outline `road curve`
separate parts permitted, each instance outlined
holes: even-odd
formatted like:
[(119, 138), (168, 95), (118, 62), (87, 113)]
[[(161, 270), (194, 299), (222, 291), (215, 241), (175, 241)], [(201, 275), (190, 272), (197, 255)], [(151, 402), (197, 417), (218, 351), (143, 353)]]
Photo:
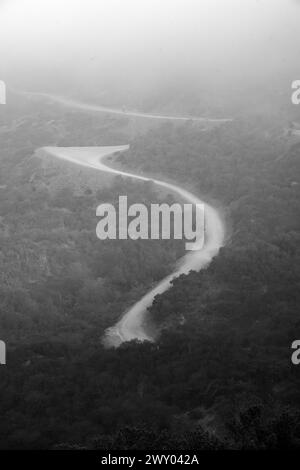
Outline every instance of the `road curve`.
[(55, 102), (68, 107), (85, 111), (106, 113), (139, 118), (178, 121), (194, 121), (224, 123), (233, 121), (233, 118), (212, 118), (204, 117), (182, 116), (176, 116), (156, 114), (146, 113), (115, 108), (107, 107), (99, 105), (91, 104), (77, 100), (49, 93), (16, 91), (14, 90), (15, 93), (30, 97), (38, 97)]
[[(107, 330), (103, 342), (107, 347), (117, 347), (124, 342), (132, 340), (149, 341), (154, 341), (154, 337), (146, 329), (145, 321), (148, 309), (152, 304), (155, 296), (164, 292), (170, 288), (173, 279), (192, 270), (198, 271), (206, 267), (224, 244), (225, 234), (225, 227), (218, 211), (209, 205), (205, 204), (205, 242), (203, 248), (198, 251), (188, 252), (178, 263), (174, 272), (162, 280), (126, 312), (123, 315), (116, 325)], [(110, 173), (138, 179), (144, 181), (150, 181), (175, 193), (188, 202), (194, 204), (204, 204), (198, 197), (178, 186), (173, 184), (109, 167), (107, 164), (103, 163), (103, 158), (116, 152), (128, 150), (129, 145), (121, 146), (91, 147), (43, 147), (47, 152), (57, 157), (83, 166)], [(45, 93), (15, 91), (14, 92), (27, 97), (37, 97), (56, 102), (62, 105), (88, 112), (101, 112), (141, 118), (180, 121), (187, 121), (230, 122), (234, 119), (222, 118), (213, 118), (181, 116), (171, 116), (142, 113), (84, 103), (79, 101)]]
[[(205, 204), (205, 242), (202, 250), (189, 252), (179, 260), (177, 267), (174, 272), (162, 280), (126, 312), (123, 315), (116, 325), (108, 329), (105, 334), (104, 343), (107, 347), (118, 347), (121, 343), (132, 340), (149, 341), (154, 341), (154, 337), (146, 331), (145, 324), (147, 310), (152, 304), (155, 296), (164, 292), (171, 287), (171, 281), (182, 274), (186, 274), (192, 270), (198, 271), (206, 267), (224, 244), (225, 234), (225, 230), (223, 222), (218, 211), (208, 204)], [(98, 147), (44, 147), (44, 150), (50, 154), (62, 159), (87, 167), (114, 174), (133, 178), (144, 181), (151, 181), (160, 186), (169, 190), (178, 195), (186, 201), (193, 204), (203, 204), (204, 202), (191, 193), (180, 187), (160, 180), (147, 178), (147, 177), (109, 167), (107, 164), (102, 161), (105, 157), (116, 152), (125, 151), (130, 147), (127, 144), (122, 146)]]

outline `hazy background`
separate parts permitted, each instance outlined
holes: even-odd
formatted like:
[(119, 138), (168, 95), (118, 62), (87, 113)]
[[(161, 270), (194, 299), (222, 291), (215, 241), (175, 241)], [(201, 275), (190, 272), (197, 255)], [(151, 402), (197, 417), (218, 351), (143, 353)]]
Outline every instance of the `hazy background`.
[(0, 78), (6, 80), (7, 84), (25, 89), (90, 92), (105, 99), (114, 92), (124, 96), (141, 96), (161, 90), (201, 89), (220, 94), (228, 87), (232, 90), (251, 90), (269, 85), (279, 92), (289, 91), (291, 81), (300, 77), (300, 2), (295, 0), (0, 0)]

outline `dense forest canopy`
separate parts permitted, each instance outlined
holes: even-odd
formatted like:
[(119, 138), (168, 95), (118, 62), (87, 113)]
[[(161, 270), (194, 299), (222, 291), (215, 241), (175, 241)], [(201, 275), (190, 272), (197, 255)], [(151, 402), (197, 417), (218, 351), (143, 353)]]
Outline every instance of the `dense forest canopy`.
[[(50, 448), (82, 447), (106, 449), (155, 448), (157, 442), (166, 449), (185, 448), (199, 449), (297, 447), (299, 443), (299, 372), (290, 360), (290, 345), (300, 334), (297, 306), (299, 302), (299, 169), (300, 144), (296, 137), (286, 132), (287, 122), (264, 115), (244, 117), (219, 126), (210, 126), (206, 129), (193, 123), (146, 126), (124, 119), (81, 114), (55, 107), (42, 107), (39, 102), (25, 103), (12, 100), (1, 123), (0, 232), (0, 323), (1, 339), (7, 341), (9, 367), (0, 367), (0, 441), (3, 448)], [(132, 144), (129, 152), (114, 156), (110, 164), (177, 182), (217, 205), (222, 212), (227, 228), (227, 242), (207, 270), (182, 276), (174, 281), (174, 287), (156, 299), (149, 312), (150, 318), (161, 332), (157, 343), (128, 343), (117, 349), (104, 349), (101, 340), (104, 330), (153, 285), (170, 272), (184, 251), (181, 241), (98, 241), (95, 234), (95, 208), (102, 202), (117, 201), (119, 194), (126, 194), (130, 200), (148, 204), (174, 197), (159, 192), (151, 185), (118, 177), (108, 180), (99, 174), (99, 180), (87, 170), (79, 170), (66, 163), (48, 161), (35, 150), (44, 145), (77, 146), (121, 144), (129, 140)]]

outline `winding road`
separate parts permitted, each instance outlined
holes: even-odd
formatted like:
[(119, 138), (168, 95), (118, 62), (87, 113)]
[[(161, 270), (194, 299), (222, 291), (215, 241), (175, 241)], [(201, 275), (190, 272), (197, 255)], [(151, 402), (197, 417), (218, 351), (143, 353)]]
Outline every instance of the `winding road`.
[(179, 121), (195, 121), (202, 122), (221, 123), (232, 122), (233, 118), (212, 118), (204, 117), (182, 116), (175, 116), (146, 113), (102, 106), (101, 105), (91, 104), (54, 94), (37, 92), (13, 91), (16, 93), (29, 97), (39, 97), (43, 99), (58, 103), (64, 106), (90, 112), (97, 112), (120, 115), (123, 116), (134, 117), (147, 119)]
[[(117, 347), (121, 344), (130, 340), (151, 341), (156, 340), (148, 330), (146, 323), (147, 309), (151, 306), (156, 295), (161, 294), (171, 287), (171, 281), (182, 274), (186, 274), (193, 270), (198, 271), (208, 266), (212, 259), (217, 255), (225, 240), (225, 229), (223, 221), (218, 211), (210, 205), (205, 203), (195, 195), (176, 185), (160, 180), (150, 178), (110, 167), (103, 162), (104, 158), (117, 152), (129, 150), (128, 144), (120, 146), (90, 147), (43, 147), (47, 153), (64, 160), (86, 167), (101, 171), (145, 181), (150, 181), (176, 194), (189, 203), (196, 204), (205, 204), (205, 241), (202, 250), (189, 252), (178, 261), (175, 271), (161, 281), (135, 304), (124, 313), (119, 321), (112, 327), (107, 330), (103, 342), (108, 347)], [(91, 105), (51, 95), (40, 93), (22, 93), (28, 95), (34, 95), (60, 102), (61, 104), (87, 111), (109, 112), (151, 119), (189, 120), (209, 120), (204, 118), (177, 117), (156, 115), (147, 115), (143, 113), (130, 113), (126, 111), (116, 110), (95, 105)], [(232, 119), (208, 119), (215, 122), (228, 122)]]

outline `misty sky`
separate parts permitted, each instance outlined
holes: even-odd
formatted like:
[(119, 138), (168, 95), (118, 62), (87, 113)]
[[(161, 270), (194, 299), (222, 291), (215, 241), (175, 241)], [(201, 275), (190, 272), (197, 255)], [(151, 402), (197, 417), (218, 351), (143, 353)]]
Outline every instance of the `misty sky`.
[(116, 81), (120, 80), (137, 84), (145, 79), (150, 83), (175, 75), (182, 79), (192, 76), (213, 79), (217, 82), (226, 76), (273, 75), (285, 71), (291, 72), (291, 79), (300, 69), (300, 3), (296, 0), (0, 0), (0, 76), (17, 84), (28, 82), (28, 78), (36, 77), (42, 84), (46, 77), (65, 77), (71, 81), (79, 81), (92, 76), (100, 82), (109, 77)]

